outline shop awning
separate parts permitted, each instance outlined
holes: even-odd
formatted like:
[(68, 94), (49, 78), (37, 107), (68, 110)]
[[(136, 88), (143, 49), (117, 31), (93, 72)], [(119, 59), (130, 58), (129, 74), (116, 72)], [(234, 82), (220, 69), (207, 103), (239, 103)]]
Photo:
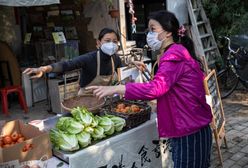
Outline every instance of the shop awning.
[(14, 6), (18, 7), (25, 6), (40, 6), (47, 5), (56, 4), (60, 3), (60, 0), (0, 0), (0, 5), (9, 6)]

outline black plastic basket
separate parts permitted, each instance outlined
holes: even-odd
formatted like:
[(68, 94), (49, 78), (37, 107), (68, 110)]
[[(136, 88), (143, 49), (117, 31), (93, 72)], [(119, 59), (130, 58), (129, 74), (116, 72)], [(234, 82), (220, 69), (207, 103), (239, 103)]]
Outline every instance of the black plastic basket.
[[(128, 128), (132, 128), (137, 126), (145, 122), (150, 119), (151, 113), (151, 106), (150, 106), (145, 102), (140, 102), (124, 100), (120, 100), (116, 102), (113, 102), (110, 104), (103, 107), (102, 106), (101, 113), (113, 115), (123, 118), (126, 120), (126, 127)], [(130, 112), (124, 113), (120, 112), (116, 112), (116, 106), (120, 103), (122, 103), (126, 105), (136, 105), (140, 107), (140, 112)]]

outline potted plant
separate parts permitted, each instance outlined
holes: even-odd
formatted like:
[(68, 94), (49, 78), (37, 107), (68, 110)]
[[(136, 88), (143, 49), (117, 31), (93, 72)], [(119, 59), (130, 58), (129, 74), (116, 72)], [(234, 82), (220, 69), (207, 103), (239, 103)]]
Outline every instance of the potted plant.
[(120, 14), (119, 13), (119, 9), (115, 9), (113, 2), (113, 0), (106, 0), (107, 6), (108, 4), (109, 11), (110, 12), (108, 12), (111, 17), (114, 18), (118, 18)]

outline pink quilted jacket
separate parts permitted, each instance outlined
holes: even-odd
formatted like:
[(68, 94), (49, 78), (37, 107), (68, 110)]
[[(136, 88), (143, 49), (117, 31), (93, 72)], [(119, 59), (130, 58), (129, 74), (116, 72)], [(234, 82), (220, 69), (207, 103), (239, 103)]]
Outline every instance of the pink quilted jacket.
[(212, 116), (209, 105), (206, 103), (205, 94), (203, 83), (204, 76), (197, 61), (192, 58), (186, 48), (180, 44), (173, 44), (164, 54), (160, 59), (160, 62), (158, 70), (153, 80), (147, 83), (130, 83), (126, 85), (126, 89), (125, 98), (131, 100), (137, 99), (142, 100), (150, 100), (157, 99), (157, 108), (158, 130), (160, 137), (179, 137), (191, 134), (197, 131), (211, 122)]

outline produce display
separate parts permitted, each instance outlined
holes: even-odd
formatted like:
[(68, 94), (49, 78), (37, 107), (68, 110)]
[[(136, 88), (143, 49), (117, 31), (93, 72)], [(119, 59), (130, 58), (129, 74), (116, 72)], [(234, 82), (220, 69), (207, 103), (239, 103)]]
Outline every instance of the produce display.
[(116, 112), (127, 113), (139, 112), (143, 110), (143, 109), (136, 105), (135, 104), (127, 105), (123, 103), (119, 103), (119, 105), (118, 103), (115, 109)]
[(125, 119), (126, 123), (126, 128), (128, 128), (128, 129), (136, 127), (150, 119), (151, 113), (151, 106), (146, 103), (147, 102), (135, 101), (123, 100), (120, 100), (113, 102), (112, 103), (101, 108), (101, 109), (105, 114), (114, 115), (122, 118)]
[(2, 137), (0, 137), (0, 147), (2, 148), (9, 147), (17, 143), (20, 143), (26, 140), (26, 139), (22, 134), (14, 133), (10, 134), (12, 135), (6, 135)]
[(126, 124), (125, 119), (112, 115), (108, 115), (100, 116), (94, 115), (85, 108), (83, 107), (77, 107), (72, 109), (71, 113), (73, 117), (61, 117), (56, 124), (55, 128), (50, 130), (50, 137), (55, 149), (59, 149), (65, 151), (74, 151), (87, 146), (91, 144), (91, 142), (95, 140), (99, 140), (111, 135), (115, 132), (121, 131)]

